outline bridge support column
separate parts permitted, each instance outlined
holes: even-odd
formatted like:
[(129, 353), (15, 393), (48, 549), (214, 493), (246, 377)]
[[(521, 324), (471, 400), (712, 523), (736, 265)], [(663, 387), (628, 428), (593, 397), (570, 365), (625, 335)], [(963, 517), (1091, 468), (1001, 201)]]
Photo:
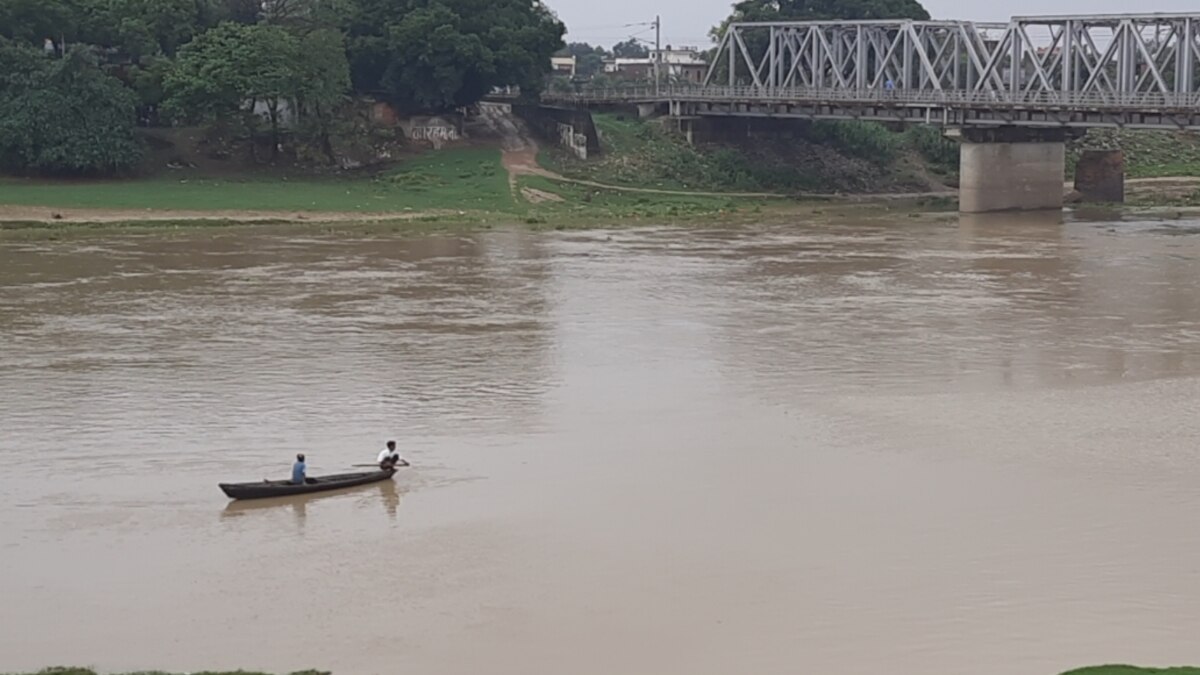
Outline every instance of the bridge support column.
[(1066, 130), (1011, 127), (987, 128), (968, 128), (949, 134), (960, 138), (960, 162), (959, 211), (965, 213), (980, 213), (1015, 210), (1061, 209), (1063, 205)]
[(1081, 154), (1075, 169), (1074, 187), (1079, 199), (1084, 202), (1123, 203), (1125, 194), (1124, 187), (1124, 159), (1122, 150), (1086, 150)]
[(685, 136), (689, 144), (693, 146), (711, 141), (715, 135), (713, 129), (714, 125), (712, 121), (707, 119), (696, 117), (680, 118), (677, 120), (680, 130)]

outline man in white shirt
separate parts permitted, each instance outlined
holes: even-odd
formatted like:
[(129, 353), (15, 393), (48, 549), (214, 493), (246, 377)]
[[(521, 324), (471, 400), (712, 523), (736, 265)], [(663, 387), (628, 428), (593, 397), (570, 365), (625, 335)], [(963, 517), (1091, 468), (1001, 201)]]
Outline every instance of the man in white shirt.
[(382, 469), (394, 468), (398, 466), (409, 466), (409, 463), (400, 455), (396, 449), (396, 444), (394, 440), (389, 440), (386, 444), (386, 448), (379, 453), (377, 461)]

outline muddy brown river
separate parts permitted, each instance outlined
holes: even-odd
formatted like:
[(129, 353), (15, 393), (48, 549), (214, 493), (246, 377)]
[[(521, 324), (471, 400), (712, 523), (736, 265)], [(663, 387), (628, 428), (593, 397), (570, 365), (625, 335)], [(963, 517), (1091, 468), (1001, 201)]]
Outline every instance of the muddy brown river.
[[(775, 675), (784, 673), (1050, 675), (1072, 667), (1107, 662), (1200, 663), (1200, 221), (1092, 222), (1001, 217), (958, 221), (898, 218), (770, 226), (672, 227), (556, 232), (513, 230), (405, 235), (222, 230), (0, 242), (0, 671), (79, 663), (103, 669), (324, 668), (343, 674)], [(310, 474), (339, 472), (372, 459), (390, 437), (414, 464), (391, 482), (290, 501), (228, 503), (216, 483), (286, 476), (296, 451), (308, 453)]]

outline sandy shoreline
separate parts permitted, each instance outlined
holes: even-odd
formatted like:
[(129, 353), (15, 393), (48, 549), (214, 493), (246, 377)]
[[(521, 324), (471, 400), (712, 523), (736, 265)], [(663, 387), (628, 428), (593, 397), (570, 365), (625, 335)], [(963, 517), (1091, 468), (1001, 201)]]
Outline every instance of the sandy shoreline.
[(168, 221), (215, 221), (245, 223), (265, 222), (274, 223), (372, 222), (413, 220), (432, 217), (458, 215), (462, 212), (447, 210), (438, 211), (356, 212), (275, 210), (186, 210), (81, 208), (65, 208), (42, 206), (0, 205), (0, 223), (69, 223), (74, 224), (97, 223), (122, 223)]
[[(513, 213), (469, 212), (454, 209), (379, 212), (217, 209), (213, 210), (104, 208), (69, 208), (7, 204), (0, 204), (0, 227), (6, 224), (151, 224), (161, 222), (214, 222), (244, 224), (342, 224), (399, 222), (461, 217), (473, 220), (482, 217), (501, 219), (508, 216), (517, 221)], [(797, 208), (809, 208), (814, 201), (825, 201), (837, 205), (881, 204), (939, 198), (955, 198), (956, 191), (915, 193), (823, 194), (805, 194), (792, 197)], [(1130, 179), (1125, 182), (1132, 194), (1151, 192), (1174, 197), (1195, 190), (1200, 184), (1200, 177), (1159, 177)], [(568, 181), (601, 189), (642, 192), (663, 195), (748, 197), (753, 195), (741, 193), (700, 193), (630, 188), (577, 181)], [(790, 205), (780, 202), (775, 203), (775, 208), (787, 212)], [(783, 195), (763, 195), (754, 195), (764, 198), (786, 199)], [(1121, 208), (1140, 209), (1157, 207), (1127, 205)], [(523, 175), (527, 173), (518, 169), (514, 172)], [(1069, 182), (1064, 188), (1070, 190)]]

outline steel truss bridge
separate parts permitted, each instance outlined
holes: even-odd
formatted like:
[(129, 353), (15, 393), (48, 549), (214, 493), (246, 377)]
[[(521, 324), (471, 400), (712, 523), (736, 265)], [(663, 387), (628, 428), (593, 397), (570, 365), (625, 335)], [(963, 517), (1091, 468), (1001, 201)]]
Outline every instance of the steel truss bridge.
[(1200, 129), (1200, 14), (1164, 14), (1016, 17), (1004, 25), (956, 21), (877, 21), (733, 23), (725, 30), (703, 83), (611, 88), (584, 88), (573, 93), (543, 93), (544, 102), (583, 105), (622, 103), (666, 104), (674, 116), (718, 116), (823, 118), (932, 123), (950, 127), (1103, 127)]

